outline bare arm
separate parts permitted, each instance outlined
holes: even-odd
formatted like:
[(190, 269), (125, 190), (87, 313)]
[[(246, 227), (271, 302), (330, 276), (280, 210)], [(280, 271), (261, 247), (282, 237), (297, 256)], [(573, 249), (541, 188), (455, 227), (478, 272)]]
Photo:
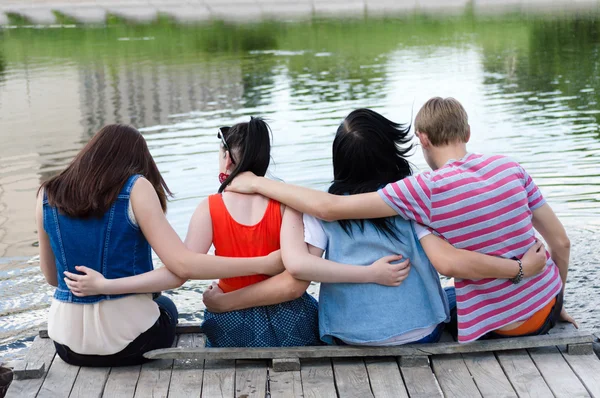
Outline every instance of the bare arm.
[(210, 289), (206, 290), (203, 295), (204, 303), (209, 310), (215, 312), (225, 312), (244, 309), (254, 307), (272, 305), (293, 300), (299, 298), (306, 290), (311, 282), (296, 279), (288, 272), (284, 272), (266, 280), (232, 292), (227, 293), (223, 293), (215, 282)]
[(249, 258), (233, 258), (194, 253), (186, 248), (165, 217), (154, 189), (147, 180), (140, 178), (133, 187), (131, 198), (133, 209), (137, 220), (144, 235), (161, 260), (169, 270), (179, 277), (185, 279), (212, 279), (259, 274), (272, 274), (281, 269), (280, 254), (276, 253), (263, 257)]
[[(420, 241), (430, 261), (439, 273), (451, 277), (472, 279), (495, 278), (502, 278), (507, 279), (514, 278), (519, 273), (519, 267), (517, 261), (456, 248), (446, 241), (432, 234), (431, 234), (423, 237)], [(542, 243), (538, 242), (531, 248), (522, 259), (524, 276), (529, 277), (542, 271), (546, 262), (546, 254)]]
[(398, 286), (406, 277), (410, 269), (408, 259), (398, 264), (391, 264), (392, 261), (399, 261), (402, 256), (388, 256), (368, 266), (345, 265), (321, 258), (323, 250), (312, 247), (310, 253), (304, 238), (302, 215), (289, 207), (284, 216), (281, 233), (282, 257), (287, 270), (295, 278), (303, 280), (310, 280), (331, 283), (377, 283), (390, 286)]
[(51, 247), (48, 235), (44, 229), (43, 216), (43, 195), (41, 191), (37, 199), (36, 210), (36, 219), (37, 231), (40, 253), (40, 268), (48, 284), (55, 287), (58, 287), (57, 273), (54, 254)]
[(570, 252), (570, 241), (562, 224), (550, 206), (546, 203), (533, 211), (533, 226), (542, 236), (546, 242), (552, 259), (559, 269), (564, 289), (567, 280)]
[(76, 274), (65, 271), (65, 282), (74, 295), (82, 297), (91, 295), (106, 294), (150, 293), (159, 292), (176, 288), (181, 286), (186, 281), (176, 276), (165, 267), (141, 274), (133, 276), (114, 279), (105, 279), (101, 274), (94, 270), (83, 266), (77, 266), (76, 269), (82, 274)]
[(264, 177), (258, 177), (249, 172), (237, 176), (227, 190), (242, 193), (256, 193), (276, 200), (303, 213), (309, 214), (326, 221), (332, 221), (346, 219), (365, 219), (396, 216), (397, 212), (385, 203), (377, 192), (353, 195), (334, 195), (320, 191), (271, 180)]

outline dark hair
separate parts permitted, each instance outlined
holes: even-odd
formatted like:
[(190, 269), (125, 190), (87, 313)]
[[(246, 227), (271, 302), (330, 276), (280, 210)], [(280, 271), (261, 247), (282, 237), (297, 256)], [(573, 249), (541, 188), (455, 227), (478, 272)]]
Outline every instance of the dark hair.
[(39, 190), (44, 189), (50, 205), (55, 207), (61, 212), (72, 217), (84, 218), (94, 216), (101, 217), (111, 206), (116, 200), (125, 183), (131, 175), (141, 174), (153, 185), (159, 198), (163, 211), (166, 211), (167, 195), (172, 195), (160, 173), (150, 153), (145, 140), (139, 131), (129, 125), (113, 124), (104, 127), (98, 131), (88, 143), (76, 156), (67, 168), (58, 175), (43, 183)]
[[(376, 112), (369, 109), (358, 109), (351, 112), (344, 120), (338, 128), (332, 147), (333, 157), (334, 180), (329, 189), (329, 193), (340, 195), (365, 193), (376, 191), (389, 183), (397, 181), (411, 175), (412, 171), (409, 162), (404, 158), (414, 146), (408, 144), (413, 137), (409, 134), (410, 127), (393, 122)], [(390, 238), (397, 238), (390, 218), (380, 218), (366, 221), (372, 223), (378, 231)], [(346, 233), (352, 235), (352, 222), (357, 224), (363, 232), (365, 220), (344, 220), (338, 221)]]
[(252, 172), (258, 176), (265, 176), (270, 162), (271, 138), (271, 132), (269, 126), (263, 119), (256, 117), (251, 117), (249, 122), (239, 123), (230, 128), (223, 137), (228, 146), (231, 151), (235, 152), (235, 167), (231, 174), (221, 185), (218, 192), (222, 193), (235, 177), (241, 173), (248, 171)]

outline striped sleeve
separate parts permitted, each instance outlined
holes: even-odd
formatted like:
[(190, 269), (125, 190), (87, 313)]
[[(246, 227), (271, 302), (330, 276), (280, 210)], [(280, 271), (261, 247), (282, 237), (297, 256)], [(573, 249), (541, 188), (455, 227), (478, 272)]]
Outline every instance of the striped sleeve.
[(423, 173), (415, 176), (411, 176), (404, 179), (387, 185), (378, 191), (383, 200), (401, 216), (406, 219), (415, 221), (420, 224), (426, 225), (430, 225), (431, 221), (430, 217), (431, 211), (431, 181), (428, 177), (428, 174)]
[(546, 203), (546, 202), (540, 190), (531, 177), (524, 168), (520, 165), (520, 171), (522, 174), (522, 179), (525, 189), (527, 193), (528, 203), (530, 210), (532, 211), (540, 207)]

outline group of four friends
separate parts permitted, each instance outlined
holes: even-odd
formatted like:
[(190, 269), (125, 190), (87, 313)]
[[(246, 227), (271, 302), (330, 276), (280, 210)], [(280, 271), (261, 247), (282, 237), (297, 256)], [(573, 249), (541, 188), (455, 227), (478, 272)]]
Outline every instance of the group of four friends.
[[(570, 242), (562, 225), (525, 169), (511, 158), (470, 153), (466, 148), (471, 133), (466, 111), (456, 99), (435, 97), (426, 102), (415, 117), (414, 130), (431, 171), (414, 174), (406, 158), (413, 147), (410, 126), (398, 124), (369, 109), (354, 109), (337, 128), (332, 150), (334, 179), (327, 193), (264, 178), (271, 160), (271, 136), (269, 127), (260, 117), (219, 130), (219, 191), (200, 203), (192, 216), (184, 243), (165, 218), (169, 191), (139, 131), (127, 125), (108, 125), (97, 132), (63, 172), (43, 183), (38, 193), (37, 217), (41, 269), (48, 283), (56, 287), (49, 313), (48, 332), (62, 360), (78, 366), (118, 366), (140, 364), (146, 351), (172, 346), (179, 312), (171, 299), (155, 293), (176, 288), (189, 279), (216, 280), (203, 294), (206, 309), (202, 328), (210, 347), (302, 346), (323, 344), (384, 346), (438, 341), (445, 327), (463, 344), (478, 339), (545, 334), (559, 319), (575, 323), (563, 308), (563, 294), (568, 272)], [(311, 281), (320, 282), (319, 302), (305, 292)], [(151, 248), (166, 266), (153, 269)], [(453, 278), (454, 285), (442, 288), (439, 274)], [(548, 248), (536, 239), (536, 230), (544, 239)], [(213, 245), (216, 255), (206, 255)]]

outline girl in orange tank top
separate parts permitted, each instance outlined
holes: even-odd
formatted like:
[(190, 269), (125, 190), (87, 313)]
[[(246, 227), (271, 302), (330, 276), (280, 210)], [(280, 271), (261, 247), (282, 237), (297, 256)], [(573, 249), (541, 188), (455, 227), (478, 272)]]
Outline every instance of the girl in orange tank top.
[[(258, 175), (265, 175), (270, 161), (270, 133), (268, 125), (259, 118), (251, 118), (250, 122), (219, 129), (218, 137), (221, 141), (219, 178), (221, 185), (218, 194), (212, 195), (199, 205), (191, 220), (186, 243), (191, 248), (202, 252), (214, 244), (216, 256), (249, 258), (266, 256), (280, 249), (280, 232), (282, 221), (282, 207), (278, 202), (255, 196), (245, 196), (231, 193), (221, 194), (234, 177), (240, 173), (250, 171)], [(295, 288), (291, 289), (289, 284), (282, 284), (280, 291), (272, 297), (265, 295), (265, 306), (236, 308), (227, 312), (205, 311), (202, 328), (207, 337), (207, 347), (262, 347), (320, 345), (316, 300), (305, 292), (309, 282), (294, 280), (286, 271), (281, 275), (293, 280)], [(270, 278), (267, 274), (222, 278), (217, 285), (209, 287), (214, 295), (219, 289), (228, 294), (236, 291), (243, 293), (241, 289)], [(258, 218), (260, 206), (266, 203), (266, 211)]]

